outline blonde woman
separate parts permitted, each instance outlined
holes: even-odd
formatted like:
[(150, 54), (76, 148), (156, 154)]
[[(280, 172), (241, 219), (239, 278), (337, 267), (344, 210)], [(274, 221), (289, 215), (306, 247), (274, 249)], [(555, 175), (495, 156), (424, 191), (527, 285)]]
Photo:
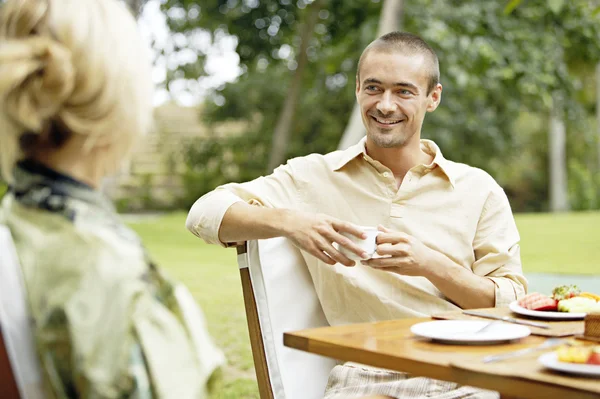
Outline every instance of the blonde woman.
[(3, 176), (11, 185), (0, 210), (0, 223), (8, 226), (14, 239), (23, 272), (30, 310), (34, 321), (34, 335), (47, 396), (59, 398), (202, 398), (208, 376), (222, 360), (222, 355), (206, 337), (202, 326), (189, 321), (200, 314), (184, 307), (177, 287), (167, 280), (148, 258), (137, 236), (120, 222), (112, 205), (97, 191), (103, 178), (118, 169), (136, 139), (150, 128), (152, 117), (152, 84), (149, 60), (133, 19), (123, 4), (116, 0), (8, 0), (0, 9), (0, 159)]

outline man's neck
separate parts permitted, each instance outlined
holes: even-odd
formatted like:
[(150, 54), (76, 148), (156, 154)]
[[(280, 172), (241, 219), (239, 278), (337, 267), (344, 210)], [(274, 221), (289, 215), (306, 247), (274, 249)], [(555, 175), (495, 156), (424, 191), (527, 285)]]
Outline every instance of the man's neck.
[(404, 146), (391, 148), (383, 148), (377, 146), (367, 138), (366, 146), (368, 155), (372, 158), (388, 168), (392, 171), (395, 177), (401, 181), (409, 170), (415, 166), (421, 164), (428, 164), (433, 161), (433, 157), (421, 149), (420, 139), (412, 140)]

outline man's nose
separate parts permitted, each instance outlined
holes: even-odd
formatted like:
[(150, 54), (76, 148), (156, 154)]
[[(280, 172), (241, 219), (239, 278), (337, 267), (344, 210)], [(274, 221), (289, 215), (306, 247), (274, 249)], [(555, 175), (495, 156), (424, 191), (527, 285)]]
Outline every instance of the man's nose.
[(395, 109), (395, 105), (393, 101), (392, 96), (390, 92), (387, 91), (382, 94), (382, 96), (380, 100), (377, 104), (377, 108), (381, 113), (385, 115), (388, 114), (393, 113)]

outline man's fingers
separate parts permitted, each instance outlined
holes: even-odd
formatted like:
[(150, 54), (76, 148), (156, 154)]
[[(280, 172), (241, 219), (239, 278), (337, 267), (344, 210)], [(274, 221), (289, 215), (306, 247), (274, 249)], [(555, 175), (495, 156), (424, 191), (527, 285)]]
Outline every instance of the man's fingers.
[(351, 223), (336, 220), (332, 222), (333, 228), (338, 232), (349, 233), (359, 238), (363, 239), (367, 238), (367, 234), (358, 226)]
[(331, 259), (346, 266), (354, 266), (355, 262), (344, 255), (340, 252), (330, 243), (323, 239), (323, 240), (318, 242), (317, 245), (320, 249), (328, 254)]
[(375, 268), (382, 268), (397, 267), (402, 262), (399, 258), (395, 257), (389, 257), (385, 258), (375, 258), (360, 262), (364, 265)]
[(337, 262), (329, 256), (316, 246), (315, 247), (310, 249), (308, 252), (325, 263), (331, 265), (333, 265)]
[(327, 264), (333, 265), (337, 262), (334, 260), (320, 249), (317, 244), (312, 241), (302, 245), (297, 245), (302, 249), (314, 256), (320, 260)]
[(376, 253), (383, 256), (387, 255), (396, 256), (404, 256), (408, 255), (409, 247), (404, 243), (392, 244), (388, 243), (378, 244), (376, 249)]
[(360, 246), (359, 246), (350, 239), (336, 232), (332, 232), (325, 237), (330, 241), (336, 243), (340, 246), (352, 252), (361, 258), (367, 258), (368, 256)]
[(378, 230), (383, 232), (390, 233), (394, 231), (392, 230), (391, 230), (380, 224), (379, 226), (378, 224)]
[(386, 243), (395, 244), (401, 242), (409, 242), (410, 238), (408, 234), (400, 232), (391, 232), (389, 233), (381, 233), (377, 235), (376, 242), (378, 244), (382, 244)]

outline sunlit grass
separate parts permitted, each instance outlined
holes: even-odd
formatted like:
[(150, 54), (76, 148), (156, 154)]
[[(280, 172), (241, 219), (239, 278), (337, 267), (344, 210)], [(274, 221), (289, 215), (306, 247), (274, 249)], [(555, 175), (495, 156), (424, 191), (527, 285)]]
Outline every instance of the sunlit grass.
[(539, 272), (569, 274), (577, 274), (600, 275), (600, 212), (582, 212), (580, 213), (550, 214), (527, 214), (517, 215), (516, 220), (521, 236), (521, 252), (524, 269), (526, 273)]

